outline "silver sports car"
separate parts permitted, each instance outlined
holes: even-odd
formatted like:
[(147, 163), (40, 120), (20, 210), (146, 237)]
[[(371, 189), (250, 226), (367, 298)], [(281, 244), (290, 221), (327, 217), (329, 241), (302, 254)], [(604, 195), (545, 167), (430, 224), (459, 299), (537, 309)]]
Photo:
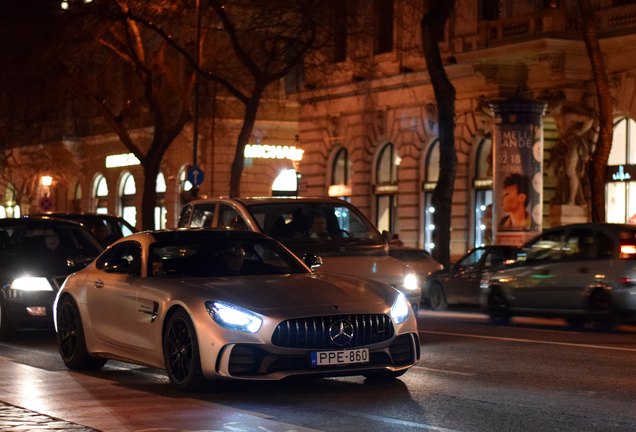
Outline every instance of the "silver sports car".
[(399, 377), (418, 361), (420, 353), (416, 319), (404, 295), (388, 285), (335, 274), (317, 274), (277, 241), (259, 233), (228, 230), (191, 229), (137, 233), (115, 242), (85, 269), (69, 276), (58, 294), (55, 305), (55, 321), (60, 354), (67, 367), (74, 369), (99, 369), (109, 358), (165, 369), (172, 384), (186, 391), (199, 390), (209, 378), (275, 380), (301, 375), (331, 376), (356, 375), (382, 379)]

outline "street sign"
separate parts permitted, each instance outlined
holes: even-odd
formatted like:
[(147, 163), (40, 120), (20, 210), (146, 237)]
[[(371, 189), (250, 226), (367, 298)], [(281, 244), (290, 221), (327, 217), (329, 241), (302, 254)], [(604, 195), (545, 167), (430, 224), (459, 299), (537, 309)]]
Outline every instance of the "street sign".
[(51, 211), (53, 208), (53, 202), (51, 198), (47, 196), (43, 196), (39, 201), (39, 206), (42, 211)]
[(193, 165), (195, 166), (190, 167), (187, 173), (187, 179), (192, 185), (197, 186), (201, 184), (204, 178), (204, 172), (197, 166), (199, 165)]

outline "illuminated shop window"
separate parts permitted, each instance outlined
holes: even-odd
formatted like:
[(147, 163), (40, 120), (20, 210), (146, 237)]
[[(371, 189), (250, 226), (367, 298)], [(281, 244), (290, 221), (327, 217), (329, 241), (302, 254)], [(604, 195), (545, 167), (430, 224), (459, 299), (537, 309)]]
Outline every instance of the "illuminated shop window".
[(298, 173), (293, 169), (283, 169), (279, 174), (274, 181), (272, 185), (272, 196), (297, 196), (298, 192)]
[(430, 252), (435, 246), (433, 239), (433, 233), (435, 229), (433, 218), (435, 211), (432, 202), (432, 196), (439, 177), (439, 161), (440, 157), (439, 150), (439, 141), (435, 140), (430, 146), (424, 160), (424, 178), (423, 189), (424, 193), (423, 198), (424, 243), (424, 248)]
[(608, 161), (608, 177), (605, 190), (606, 196), (606, 221), (614, 223), (629, 223), (636, 224), (636, 121), (630, 118), (622, 118), (615, 121), (612, 146)]
[(14, 185), (9, 182), (5, 188), (4, 197), (2, 201), (2, 206), (0, 206), (0, 218), (17, 218), (21, 217), (21, 213), (20, 208), (17, 201), (17, 194)]
[(382, 147), (378, 155), (375, 180), (376, 208), (376, 226), (381, 231), (387, 231), (391, 233), (396, 233), (396, 212), (398, 185), (397, 180), (397, 169), (401, 159), (395, 155), (394, 145), (390, 143)]
[(478, 246), (491, 244), (492, 240), (492, 198), (493, 194), (492, 189), (492, 140), (488, 138), (482, 140), (479, 144), (476, 156), (475, 178), (473, 182), (474, 192), (474, 222), (473, 226), (474, 238), (474, 246)]
[(179, 183), (180, 203), (181, 203), (180, 207), (182, 207), (188, 203), (191, 197), (191, 191), (193, 186), (191, 182), (187, 178), (187, 171), (188, 167), (182, 167), (179, 174)]
[(157, 176), (156, 183), (156, 202), (154, 210), (154, 225), (155, 229), (162, 229), (166, 228), (166, 224), (167, 212), (165, 205), (165, 200), (166, 184), (164, 174), (160, 171)]
[(94, 209), (96, 213), (104, 214), (108, 213), (108, 199), (109, 191), (107, 183), (105, 177), (100, 174), (95, 178), (93, 185), (93, 195)]
[(124, 173), (120, 182), (120, 215), (134, 227), (136, 224), (136, 209), (135, 205), (136, 187), (134, 177), (129, 173)]

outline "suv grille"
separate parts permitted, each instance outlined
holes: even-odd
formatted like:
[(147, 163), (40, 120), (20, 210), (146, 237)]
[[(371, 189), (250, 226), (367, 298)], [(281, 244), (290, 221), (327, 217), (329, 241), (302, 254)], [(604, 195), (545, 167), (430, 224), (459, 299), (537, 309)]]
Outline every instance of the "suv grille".
[(355, 315), (340, 315), (317, 317), (312, 317), (287, 320), (278, 325), (272, 337), (272, 343), (277, 346), (293, 348), (304, 348), (319, 349), (332, 348), (337, 349), (342, 347), (335, 344), (329, 336), (329, 328), (332, 323), (341, 319), (348, 320), (353, 325), (353, 339), (345, 346), (352, 347), (368, 345), (385, 341), (391, 339), (394, 334), (393, 325), (390, 318), (386, 315), (380, 314), (357, 314)]

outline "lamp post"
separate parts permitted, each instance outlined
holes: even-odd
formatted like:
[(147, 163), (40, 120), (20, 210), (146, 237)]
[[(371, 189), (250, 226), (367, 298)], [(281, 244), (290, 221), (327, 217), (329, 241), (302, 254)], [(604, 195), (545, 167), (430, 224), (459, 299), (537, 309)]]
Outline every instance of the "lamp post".
[[(193, 139), (193, 167), (198, 167), (198, 137), (199, 115), (199, 81), (198, 72), (200, 64), (200, 41), (201, 19), (200, 0), (196, 0), (195, 4), (196, 12), (196, 19), (195, 56), (195, 63), (196, 67), (193, 88)], [(193, 199), (198, 198), (199, 184), (195, 182), (191, 190), (191, 195)]]

